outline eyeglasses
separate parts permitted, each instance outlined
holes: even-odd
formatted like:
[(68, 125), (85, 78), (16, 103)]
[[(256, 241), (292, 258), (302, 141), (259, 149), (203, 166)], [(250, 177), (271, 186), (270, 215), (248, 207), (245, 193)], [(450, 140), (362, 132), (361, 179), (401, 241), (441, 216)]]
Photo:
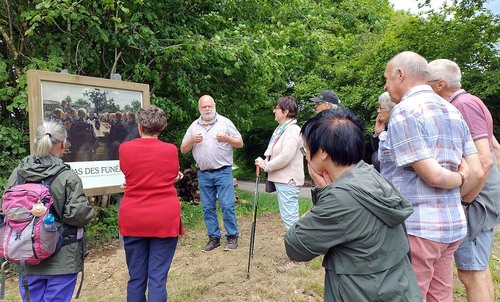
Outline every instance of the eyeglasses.
[(300, 150), (304, 157), (306, 156), (306, 151), (304, 146), (302, 146), (301, 145)]
[(385, 107), (380, 107), (382, 106), (378, 107), (378, 110), (389, 110), (389, 108)]
[(427, 81), (429, 83), (433, 82), (442, 81), (439, 79), (436, 79)]

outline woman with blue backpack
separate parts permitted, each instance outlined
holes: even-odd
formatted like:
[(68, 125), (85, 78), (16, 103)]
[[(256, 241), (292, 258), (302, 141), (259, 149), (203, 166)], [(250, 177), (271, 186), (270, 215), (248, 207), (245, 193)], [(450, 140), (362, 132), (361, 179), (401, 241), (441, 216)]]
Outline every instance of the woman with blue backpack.
[[(94, 212), (84, 193), (81, 180), (77, 174), (68, 167), (61, 159), (65, 151), (67, 134), (64, 125), (51, 121), (44, 121), (37, 127), (34, 153), (22, 159), (9, 178), (6, 185), (5, 192), (2, 202), (2, 215), (5, 216), (2, 231), (9, 229), (9, 225), (16, 223), (10, 221), (9, 213), (13, 210), (6, 207), (7, 200), (11, 203), (15, 203), (16, 196), (12, 193), (18, 185), (29, 184), (39, 184), (48, 186), (47, 197), (31, 209), (33, 230), (38, 227), (37, 233), (43, 234), (42, 225), (38, 219), (42, 219), (50, 214), (54, 217), (55, 223), (62, 237), (54, 254), (37, 264), (30, 265), (29, 259), (21, 259), (21, 263), (25, 264), (25, 274), (20, 272), (19, 279), (20, 293), (24, 301), (71, 301), (75, 288), (78, 274), (82, 269), (84, 253), (84, 234), (83, 229), (92, 219)], [(9, 250), (3, 251), (5, 259), (9, 259)], [(43, 235), (34, 239), (44, 241)], [(3, 236), (5, 244), (6, 231)]]

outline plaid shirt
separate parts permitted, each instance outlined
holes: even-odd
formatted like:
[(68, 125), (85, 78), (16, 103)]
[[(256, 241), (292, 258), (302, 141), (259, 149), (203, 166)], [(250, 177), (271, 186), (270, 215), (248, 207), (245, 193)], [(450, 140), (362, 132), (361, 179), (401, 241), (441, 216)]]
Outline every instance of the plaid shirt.
[(382, 175), (396, 186), (408, 199), (414, 208), (414, 212), (406, 221), (407, 230), (409, 234), (437, 242), (450, 243), (465, 237), (467, 231), (465, 216), (460, 201), (460, 193), (459, 188), (451, 189), (443, 189), (430, 186), (424, 180), (420, 178), (411, 166), (411, 163), (430, 158), (435, 158), (441, 166), (452, 171), (457, 171), (462, 157), (477, 153), (468, 128), (460, 113), (456, 108), (433, 92), (427, 84), (411, 88), (403, 97), (400, 103), (393, 109), (388, 126), (388, 134), (386, 139), (380, 142), (379, 149), (379, 155)]

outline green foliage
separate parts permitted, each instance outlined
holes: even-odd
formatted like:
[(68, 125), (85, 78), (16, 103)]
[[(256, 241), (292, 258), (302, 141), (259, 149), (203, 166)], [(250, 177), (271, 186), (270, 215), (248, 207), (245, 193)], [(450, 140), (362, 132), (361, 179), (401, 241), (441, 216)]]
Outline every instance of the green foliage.
[(15, 128), (4, 125), (0, 122), (0, 167), (3, 167), (0, 170), (0, 188), (4, 187), (6, 183), (8, 178), (18, 163), (18, 159), (23, 157), (27, 155), (29, 146), (28, 135)]
[(201, 209), (201, 205), (194, 205), (183, 202), (181, 202), (181, 215), (183, 226), (186, 228), (196, 228), (196, 226), (201, 227), (202, 224), (203, 226), (203, 214)]
[[(0, 135), (0, 163), (7, 168), (0, 171), (0, 185), (15, 159), (27, 154), (29, 148), (26, 73), (28, 69), (59, 71), (66, 69), (73, 74), (107, 78), (113, 73), (120, 73), (123, 80), (150, 84), (151, 102), (165, 109), (170, 124), (160, 137), (179, 146), (189, 124), (198, 117), (197, 100), (202, 94), (210, 94), (216, 99), (218, 112), (230, 118), (244, 136), (245, 148), (236, 152), (235, 157), (240, 170), (254, 171), (253, 159), (263, 154), (271, 132), (276, 126), (271, 111), (272, 103), (282, 95), (293, 94), (300, 102), (299, 125), (315, 114), (308, 99), (324, 89), (331, 89), (337, 92), (343, 104), (362, 117), (370, 131), (375, 117), (376, 99), (383, 90), (384, 81), (382, 76), (387, 60), (402, 50), (416, 50), (430, 60), (441, 57), (456, 60), (463, 70), (463, 86), (483, 99), (490, 108), (496, 121), (500, 120), (500, 85), (497, 80), (500, 76), (499, 35), (499, 17), (483, 9), (484, 0), (455, 1), (454, 6), (421, 17), (393, 11), (386, 0), (323, 1), (297, 0), (292, 2), (251, 0), (245, 1), (229, 0), (222, 2), (214, 0), (122, 1), (19, 0), (2, 2), (3, 17), (0, 21), (0, 108), (0, 123), (17, 141), (5, 148), (6, 137)], [(182, 169), (193, 165), (192, 155), (180, 156)], [(112, 104), (104, 102), (98, 104), (111, 110)]]
[(86, 230), (90, 246), (91, 245), (95, 245), (104, 242), (110, 242), (119, 238), (118, 221), (118, 207), (115, 203), (106, 208), (93, 207), (96, 213), (94, 217), (90, 223), (86, 228)]

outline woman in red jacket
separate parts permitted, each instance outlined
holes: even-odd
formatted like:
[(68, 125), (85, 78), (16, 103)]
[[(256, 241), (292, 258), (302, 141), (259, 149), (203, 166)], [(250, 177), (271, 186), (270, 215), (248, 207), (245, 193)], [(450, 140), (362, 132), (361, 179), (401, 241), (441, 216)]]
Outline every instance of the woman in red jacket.
[[(127, 301), (139, 302), (144, 301), (167, 301), (166, 283), (168, 272), (177, 246), (178, 236), (183, 235), (184, 231), (182, 226), (180, 212), (180, 204), (174, 184), (182, 175), (179, 171), (178, 151), (175, 145), (161, 141), (157, 138), (167, 124), (167, 120), (162, 109), (152, 105), (139, 110), (137, 116), (138, 129), (141, 137), (121, 144), (119, 150), (120, 167), (125, 176), (125, 193), (120, 206), (118, 220), (120, 232), (123, 237), (127, 264), (130, 277), (127, 287)], [(146, 287), (148, 287), (148, 299), (145, 298)]]

